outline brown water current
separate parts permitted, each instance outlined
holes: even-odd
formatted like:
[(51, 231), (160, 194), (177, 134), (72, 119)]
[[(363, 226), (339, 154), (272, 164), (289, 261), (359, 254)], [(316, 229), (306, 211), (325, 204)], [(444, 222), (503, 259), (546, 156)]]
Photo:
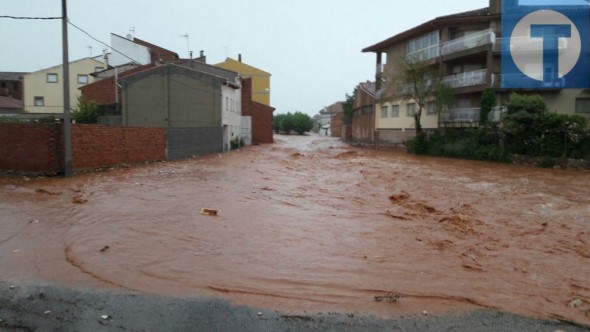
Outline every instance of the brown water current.
[[(442, 314), (450, 311), (490, 308), (538, 317), (562, 319), (590, 325), (590, 173), (540, 169), (510, 165), (410, 156), (401, 151), (380, 151), (351, 148), (334, 139), (316, 136), (277, 136), (275, 145), (253, 146), (238, 152), (77, 176), (72, 179), (0, 179), (0, 279), (10, 281), (39, 279), (66, 285), (118, 289), (177, 296), (217, 296), (239, 303), (297, 312), (337, 311), (367, 313), (387, 317), (412, 314)], [(219, 209), (219, 216), (201, 215), (201, 208)]]

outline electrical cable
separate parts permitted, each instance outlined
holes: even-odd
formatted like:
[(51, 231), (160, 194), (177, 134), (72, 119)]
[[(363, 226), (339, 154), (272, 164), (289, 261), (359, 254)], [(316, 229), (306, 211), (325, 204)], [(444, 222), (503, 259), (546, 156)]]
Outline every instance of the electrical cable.
[(5, 18), (19, 20), (55, 20), (62, 19), (62, 17), (19, 17), (15, 16), (1, 15), (0, 18)]
[(134, 59), (120, 51), (105, 43), (96, 38), (86, 31), (73, 23), (68, 19), (68, 24), (69, 24), (86, 35), (90, 38), (99, 43), (105, 46), (110, 48), (113, 51), (123, 56), (128, 59), (137, 64), (141, 64), (141, 62)]

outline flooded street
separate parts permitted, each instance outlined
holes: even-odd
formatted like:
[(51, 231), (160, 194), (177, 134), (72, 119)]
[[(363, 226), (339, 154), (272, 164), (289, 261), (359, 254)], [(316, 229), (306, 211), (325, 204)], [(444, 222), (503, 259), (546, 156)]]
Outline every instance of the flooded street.
[[(416, 157), (400, 151), (382, 151), (351, 148), (336, 139), (314, 136), (277, 136), (275, 145), (253, 146), (238, 152), (77, 176), (72, 179), (0, 180), (0, 280), (43, 280), (58, 284), (127, 290), (177, 296), (215, 296), (250, 305), (299, 312), (337, 311), (366, 313), (386, 317), (489, 308), (537, 317), (562, 319), (590, 325), (590, 172), (573, 172), (458, 160)], [(219, 209), (219, 216), (201, 215), (201, 208)]]

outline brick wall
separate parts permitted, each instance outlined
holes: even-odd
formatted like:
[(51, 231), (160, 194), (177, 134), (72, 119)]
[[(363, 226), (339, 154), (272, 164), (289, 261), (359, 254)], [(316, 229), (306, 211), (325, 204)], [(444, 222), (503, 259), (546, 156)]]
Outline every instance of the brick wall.
[(161, 128), (119, 127), (114, 127), (98, 125), (74, 125), (72, 129), (72, 155), (74, 169), (84, 169), (111, 166), (121, 164), (132, 164), (146, 161), (165, 160), (166, 154), (165, 129)]
[[(98, 125), (72, 125), (72, 157), (74, 170), (113, 166), (120, 164), (131, 164), (145, 161), (166, 160), (166, 150), (165, 129), (161, 128), (111, 127)], [(63, 171), (63, 136), (62, 125), (54, 124), (0, 124), (0, 170), (22, 172), (45, 173), (55, 173)]]
[[(116, 103), (115, 92), (115, 78), (113, 77), (106, 78), (84, 86), (80, 88), (82, 96), (88, 100), (100, 105), (110, 105)], [(150, 64), (138, 67), (137, 67), (118, 74), (118, 78), (123, 78), (134, 74), (143, 71), (153, 68), (156, 65)], [(121, 101), (121, 87), (118, 89), (119, 101)]]
[(62, 169), (63, 165), (61, 154), (63, 143), (61, 139), (61, 125), (51, 124), (26, 124), (0, 123), (0, 170), (5, 170), (25, 172), (54, 173)]
[(254, 101), (252, 99), (252, 82), (251, 78), (242, 80), (242, 116), (252, 116), (252, 140), (253, 144), (274, 143), (272, 125), (274, 108)]

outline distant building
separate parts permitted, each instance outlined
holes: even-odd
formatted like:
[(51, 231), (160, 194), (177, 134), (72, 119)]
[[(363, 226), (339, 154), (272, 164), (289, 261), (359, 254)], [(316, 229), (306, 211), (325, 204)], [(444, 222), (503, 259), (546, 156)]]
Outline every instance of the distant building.
[(313, 117), (319, 129), (319, 133), (323, 135), (335, 137), (341, 137), (342, 130), (343, 124), (343, 106), (344, 102), (337, 102), (333, 104), (324, 108), (317, 113), (319, 114)]
[(252, 100), (259, 103), (269, 106), (271, 106), (271, 89), (270, 82), (271, 74), (265, 71), (244, 63), (243, 64), (241, 55), (239, 55), (238, 61), (228, 57), (224, 62), (216, 64), (215, 66), (237, 72), (245, 79), (250, 78), (252, 79)]
[[(64, 111), (63, 88), (63, 65), (59, 65), (23, 75), (24, 93), (23, 98), (25, 110), (30, 113), (37, 113), (61, 115)], [(93, 82), (95, 78), (90, 74), (105, 69), (106, 65), (102, 60), (102, 56), (98, 57), (84, 58), (76, 61), (70, 62), (69, 66), (70, 96), (70, 104), (73, 109), (78, 105), (78, 99), (81, 95), (79, 88)]]
[(15, 99), (22, 100), (23, 96), (23, 86), (22, 82), (23, 76), (28, 73), (20, 72), (0, 72), (0, 97), (10, 97)]

